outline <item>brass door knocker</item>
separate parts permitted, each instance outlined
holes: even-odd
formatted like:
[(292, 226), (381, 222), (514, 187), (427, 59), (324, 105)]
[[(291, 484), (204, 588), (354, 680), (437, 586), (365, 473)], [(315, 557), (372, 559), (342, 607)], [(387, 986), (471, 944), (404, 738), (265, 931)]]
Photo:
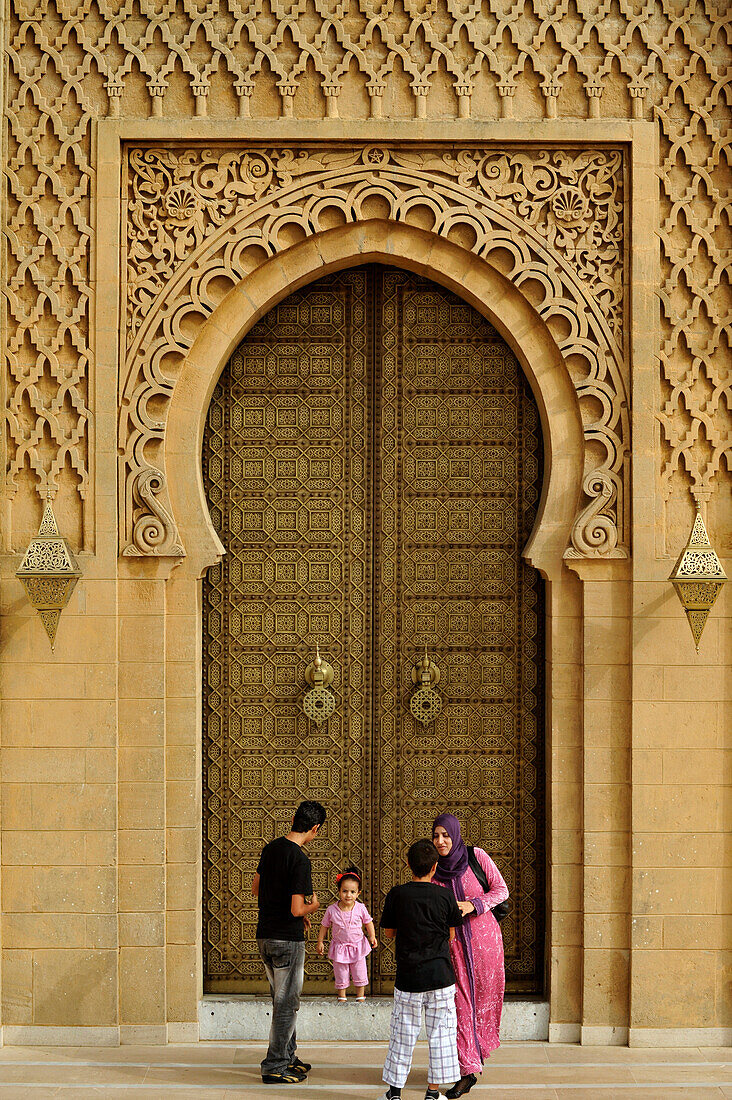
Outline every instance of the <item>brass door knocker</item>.
[(319, 647), (316, 646), (316, 655), (312, 663), (308, 665), (305, 671), (305, 680), (313, 686), (305, 693), (303, 700), (303, 709), (307, 717), (318, 726), (327, 720), (333, 713), (335, 709), (335, 698), (332, 692), (328, 690), (329, 686), (333, 681), (334, 675), (331, 665), (324, 661), (319, 654)]
[(429, 657), (425, 647), (425, 654), (412, 670), (412, 678), (417, 687), (410, 698), (410, 709), (414, 718), (423, 725), (427, 725), (438, 717), (442, 709), (442, 698), (435, 689), (440, 677), (440, 671), (438, 667)]

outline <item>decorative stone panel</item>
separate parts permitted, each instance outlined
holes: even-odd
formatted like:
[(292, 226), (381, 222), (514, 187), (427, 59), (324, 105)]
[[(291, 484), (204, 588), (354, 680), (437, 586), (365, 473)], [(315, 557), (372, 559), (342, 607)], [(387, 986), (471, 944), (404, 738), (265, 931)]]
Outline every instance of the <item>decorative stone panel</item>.
[(295, 241), (338, 225), (377, 217), (416, 226), (449, 239), (497, 267), (527, 296), (552, 332), (573, 377), (585, 427), (584, 503), (572, 530), (570, 556), (627, 556), (624, 522), (629, 424), (623, 358), (624, 294), (624, 166), (622, 150), (537, 149), (511, 152), (486, 148), (406, 148), (361, 144), (346, 148), (129, 148), (128, 156), (126, 239), (127, 289), (126, 355), (120, 424), (122, 552), (127, 555), (177, 555), (183, 552), (168, 501), (163, 455), (166, 414), (177, 372), (199, 329), (226, 292), (265, 257), (273, 256)]
[[(659, 374), (657, 467), (665, 499), (709, 498), (729, 450), (726, 428), (728, 394), (723, 363), (730, 343), (724, 268), (731, 238), (723, 210), (729, 186), (724, 155), (729, 116), (729, 29), (727, 0), (591, 0), (578, 6), (539, 0), (471, 6), (448, 0), (437, 7), (412, 0), (309, 0), (214, 1), (174, 0), (163, 6), (144, 0), (98, 5), (96, 0), (22, 0), (9, 6), (7, 19), (5, 265), (7, 286), (3, 323), (7, 400), (6, 487), (12, 501), (2, 530), (6, 546), (21, 545), (38, 524), (25, 502), (63, 480), (86, 547), (93, 546), (89, 441), (89, 385), (94, 363), (91, 205), (96, 185), (92, 129), (97, 118), (277, 117), (404, 118), (654, 118), (660, 131), (659, 191), (662, 203)], [(692, 518), (668, 516), (678, 542)]]

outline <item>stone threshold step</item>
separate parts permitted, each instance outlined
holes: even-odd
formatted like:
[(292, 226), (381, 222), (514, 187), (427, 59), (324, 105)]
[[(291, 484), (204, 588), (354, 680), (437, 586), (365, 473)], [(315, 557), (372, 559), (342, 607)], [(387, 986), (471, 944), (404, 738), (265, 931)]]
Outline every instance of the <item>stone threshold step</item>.
[[(392, 1000), (387, 997), (371, 997), (361, 1004), (350, 998), (346, 1005), (338, 1004), (334, 997), (302, 997), (297, 1023), (298, 1040), (306, 1041), (329, 1040), (383, 1040), (388, 1037)], [(241, 1042), (247, 1040), (264, 1041), (268, 1038), (271, 1020), (271, 1003), (268, 997), (239, 996), (228, 994), (205, 995), (199, 1003), (200, 1040)], [(500, 1038), (504, 1041), (547, 1041), (549, 1028), (549, 1003), (544, 1001), (511, 999), (504, 1003)]]

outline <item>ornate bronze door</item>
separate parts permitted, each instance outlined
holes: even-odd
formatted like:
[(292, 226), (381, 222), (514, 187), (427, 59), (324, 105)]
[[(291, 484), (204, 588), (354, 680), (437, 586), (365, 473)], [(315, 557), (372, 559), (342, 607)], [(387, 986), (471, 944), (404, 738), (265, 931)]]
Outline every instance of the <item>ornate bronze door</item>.
[[(204, 950), (207, 989), (255, 992), (266, 988), (254, 941), (256, 911), (249, 887), (262, 844), (285, 831), (300, 799), (317, 798), (329, 809), (325, 830), (311, 852), (319, 898), (332, 900), (334, 874), (348, 860), (364, 870), (364, 896), (377, 918), (386, 891), (407, 875), (404, 853), (413, 839), (428, 834), (433, 815), (449, 807), (461, 817), (467, 839), (491, 852), (510, 886), (514, 912), (503, 924), (509, 989), (539, 993), (543, 985), (543, 878), (542, 585), (520, 555), (534, 521), (541, 483), (541, 440), (537, 407), (513, 353), (484, 318), (457, 297), (418, 276), (387, 268), (363, 267), (320, 280), (291, 296), (258, 322), (233, 355), (212, 397), (204, 443), (204, 474), (211, 515), (228, 553), (204, 581)], [(335, 670), (336, 714), (318, 728), (303, 715), (304, 672), (318, 644)], [(426, 647), (441, 669), (442, 712), (432, 724), (419, 725), (409, 711), (413, 667)], [(308, 953), (306, 992), (331, 991), (330, 963)], [(386, 989), (393, 977), (393, 950), (384, 946), (372, 955), (372, 989)]]

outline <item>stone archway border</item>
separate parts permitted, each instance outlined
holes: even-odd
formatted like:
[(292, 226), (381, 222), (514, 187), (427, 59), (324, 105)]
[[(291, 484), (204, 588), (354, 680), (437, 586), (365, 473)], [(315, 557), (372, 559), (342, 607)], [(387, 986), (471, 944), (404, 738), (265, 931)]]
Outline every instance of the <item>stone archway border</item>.
[[(477, 305), (515, 349), (534, 387), (555, 464), (567, 444), (549, 412), (560, 389), (584, 435), (571, 481), (579, 481), (564, 534), (567, 557), (626, 557), (629, 432), (627, 369), (624, 354), (627, 303), (625, 202), (627, 169), (623, 148), (541, 147), (510, 149), (485, 145), (412, 147), (357, 142), (330, 148), (288, 143), (275, 149), (250, 143), (173, 146), (129, 145), (125, 156), (127, 206), (123, 235), (126, 317), (119, 428), (121, 551), (128, 556), (180, 556), (190, 549), (170, 478), (176, 447), (168, 426), (172, 406), (196, 390), (199, 422), (195, 448), (189, 433), (186, 443), (199, 465), (201, 427), (211, 391), (230, 351), (265, 310), (304, 282), (367, 257), (421, 271)], [(547, 487), (534, 541), (550, 519), (547, 507), (558, 490)], [(552, 396), (543, 392), (549, 362), (552, 378), (565, 377)], [(213, 341), (210, 352), (202, 363), (200, 349)], [(535, 333), (530, 351), (522, 338)]]
[(510, 339), (538, 400), (544, 437), (547, 472), (535, 530), (524, 554), (540, 569), (561, 559), (580, 495), (584, 439), (573, 386), (551, 333), (510, 280), (449, 241), (413, 227), (375, 220), (337, 228), (306, 240), (275, 257), (244, 278), (215, 310), (210, 322), (201, 327), (181, 369), (167, 419), (165, 456), (172, 514), (181, 519), (180, 530), (182, 541), (196, 560), (192, 570), (197, 574), (218, 559), (223, 549), (209, 519), (201, 469), (200, 454), (209, 402), (220, 372), (216, 364), (224, 364), (241, 339), (241, 334), (280, 300), (317, 277), (360, 263), (384, 263), (420, 273), (448, 288), (488, 317), (504, 338)]

